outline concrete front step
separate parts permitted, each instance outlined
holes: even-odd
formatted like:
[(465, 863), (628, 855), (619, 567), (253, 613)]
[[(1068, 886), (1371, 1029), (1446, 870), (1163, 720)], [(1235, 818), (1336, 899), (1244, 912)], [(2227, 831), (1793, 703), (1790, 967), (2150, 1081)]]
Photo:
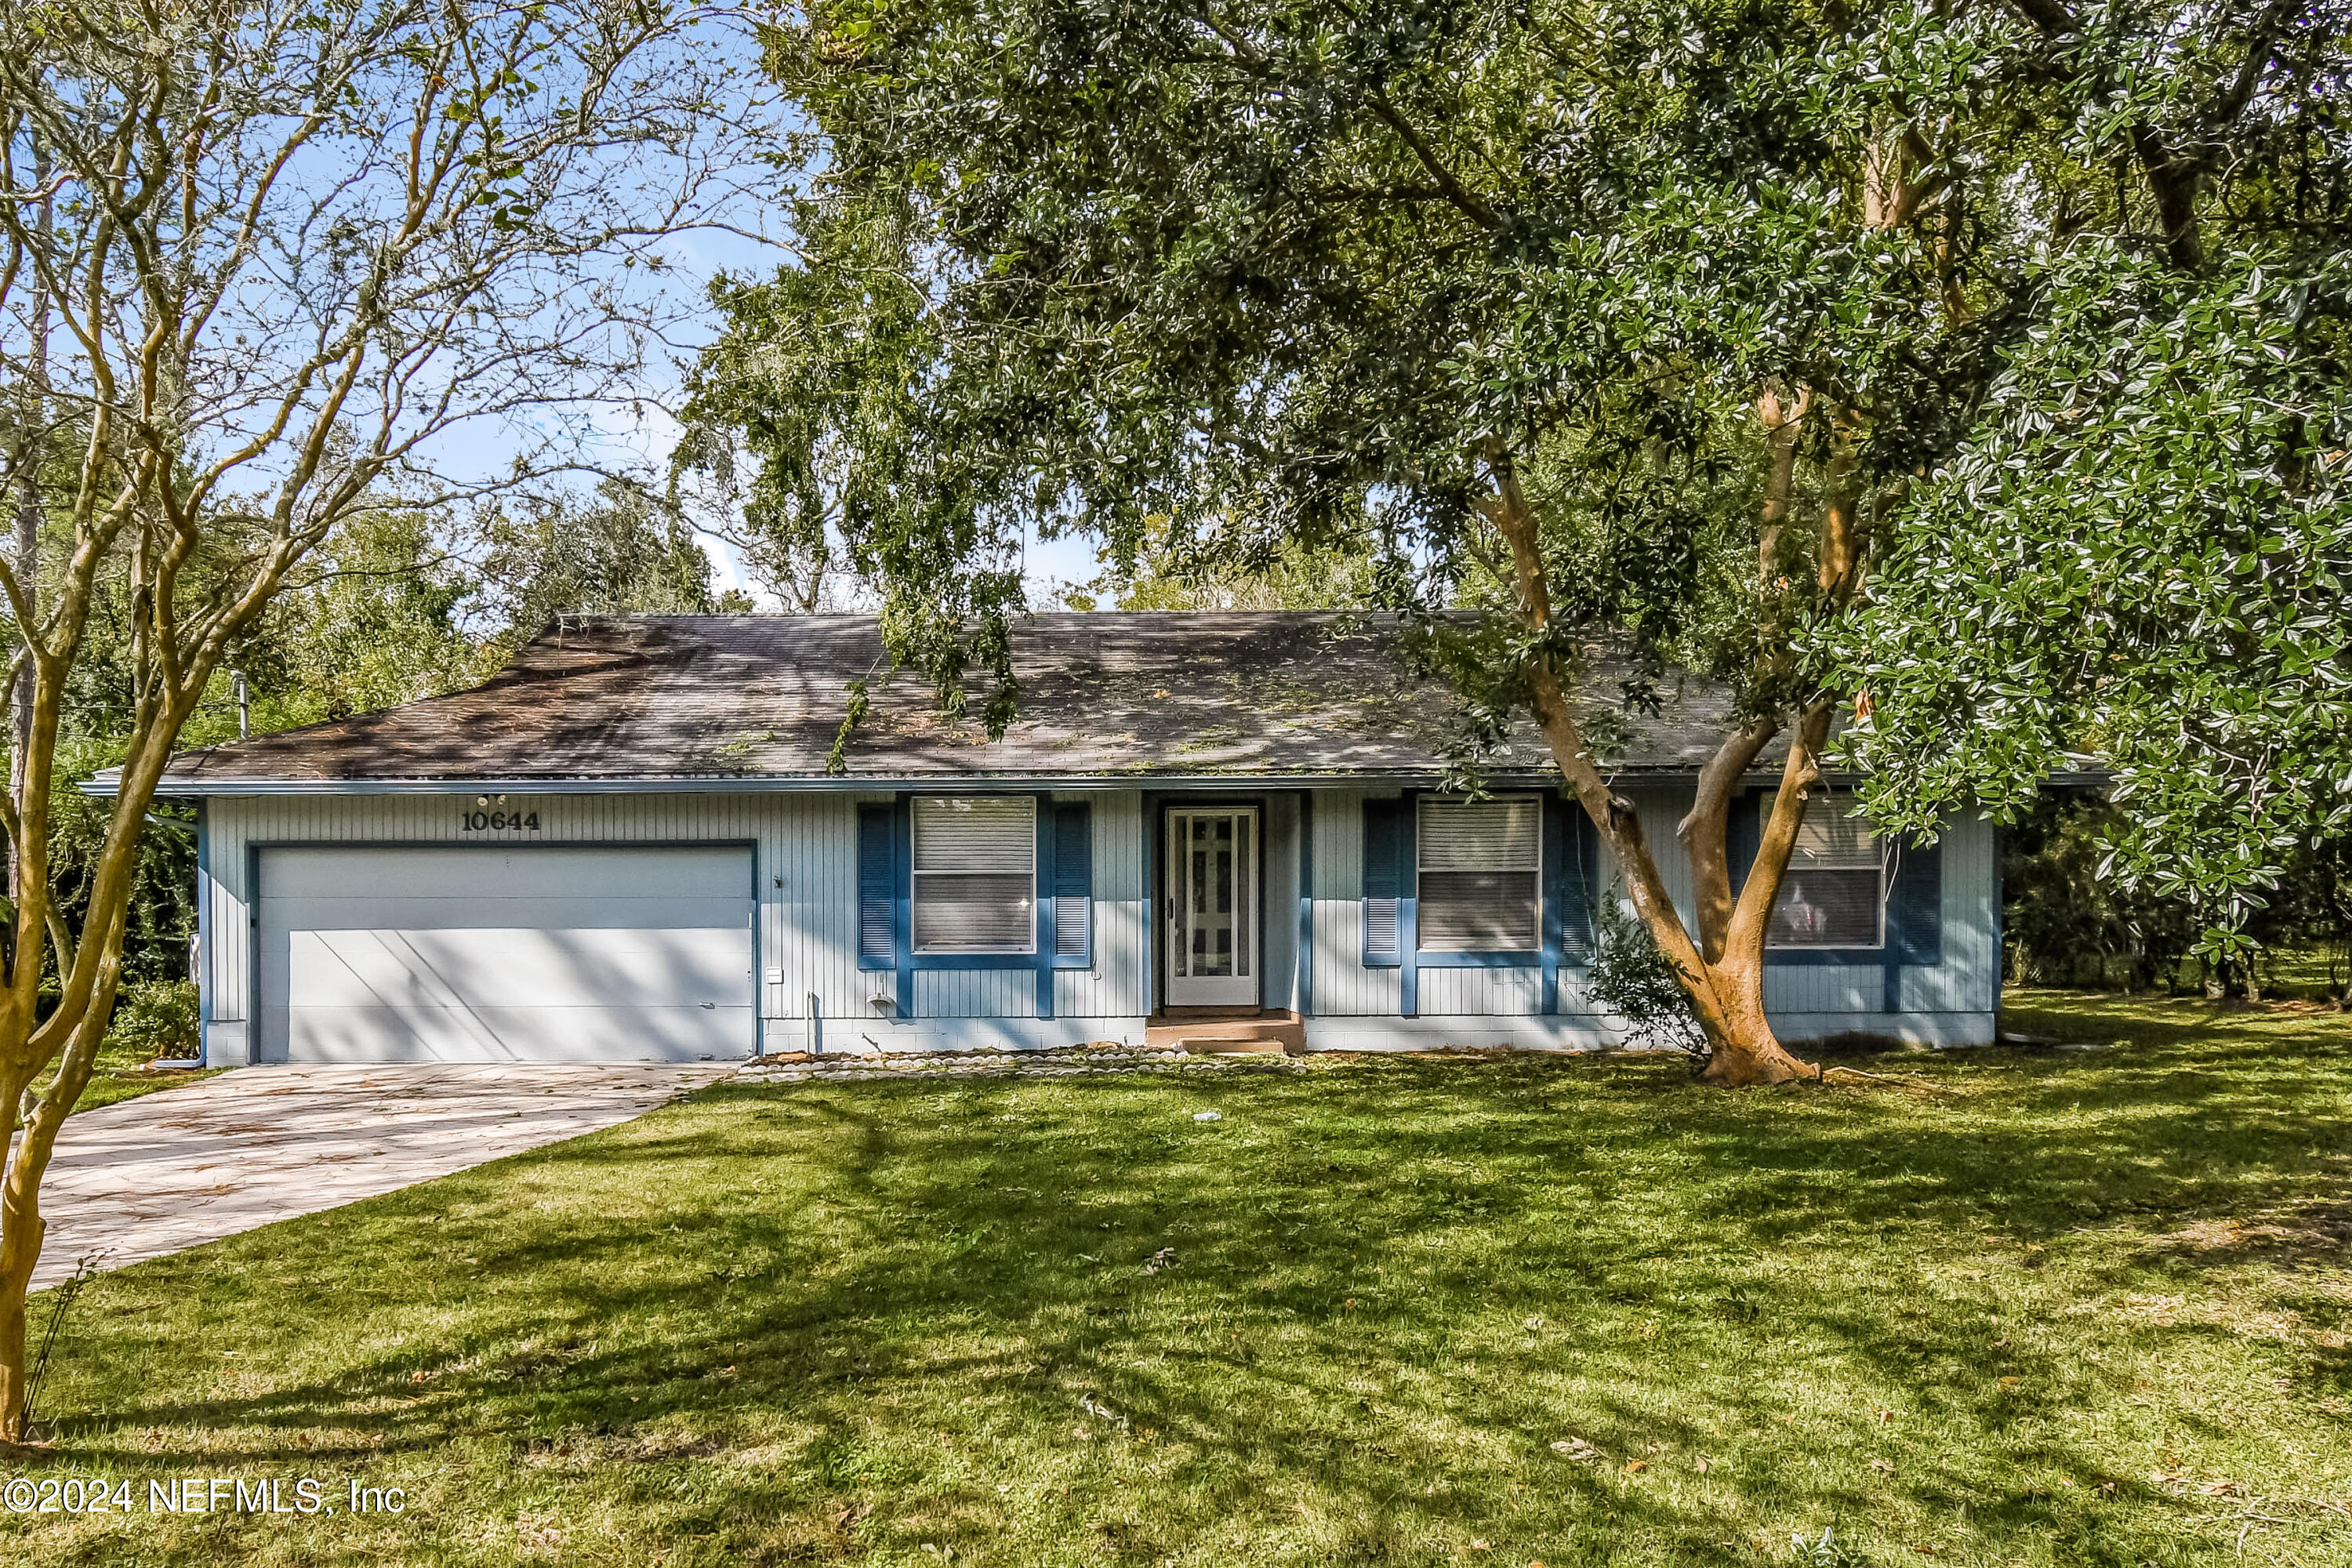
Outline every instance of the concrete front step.
[(1244, 1054), (1301, 1053), (1305, 1047), (1305, 1029), (1302, 1021), (1283, 1013), (1254, 1017), (1192, 1019), (1176, 1019), (1146, 1026), (1149, 1047), (1223, 1055)]

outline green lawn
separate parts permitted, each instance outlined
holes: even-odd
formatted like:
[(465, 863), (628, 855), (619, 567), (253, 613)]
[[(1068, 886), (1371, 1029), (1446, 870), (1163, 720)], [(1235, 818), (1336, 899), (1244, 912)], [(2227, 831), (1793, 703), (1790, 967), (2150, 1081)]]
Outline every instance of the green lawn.
[[(73, 1307), (53, 1394), (58, 1446), (17, 1472), (184, 1478), (320, 1477), (336, 1515), (0, 1519), (0, 1554), (21, 1562), (1069, 1564), (2352, 1563), (2352, 1029), (2344, 1018), (2021, 994), (2011, 1026), (2103, 1048), (1881, 1058), (1859, 1064), (1924, 1086), (1706, 1092), (1668, 1060), (1360, 1061), (1281, 1077), (726, 1087), (606, 1133), (104, 1278)], [(352, 1477), (410, 1499), (400, 1518), (340, 1512)]]
[(91, 1079), (71, 1110), (75, 1114), (157, 1091), (180, 1087), (213, 1076), (220, 1069), (174, 1068), (152, 1071), (145, 1069), (150, 1054), (142, 1048), (110, 1045), (101, 1046)]

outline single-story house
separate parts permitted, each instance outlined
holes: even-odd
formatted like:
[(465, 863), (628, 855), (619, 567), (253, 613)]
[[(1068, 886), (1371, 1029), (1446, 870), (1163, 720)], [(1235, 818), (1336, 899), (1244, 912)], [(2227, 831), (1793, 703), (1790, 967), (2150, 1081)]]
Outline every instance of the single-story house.
[[(1585, 985), (1594, 904), (1612, 886), (1607, 857), (1530, 730), (1496, 760), (1477, 801), (1444, 790), (1452, 697), (1401, 663), (1393, 621), (1304, 613), (1037, 615), (1015, 633), (1022, 712), (1001, 740), (940, 712), (927, 681), (887, 667), (871, 616), (599, 617), (547, 632), (480, 689), (184, 754), (161, 792), (198, 806), (203, 1033), (209, 1063), (726, 1059), (763, 1052), (1046, 1047), (1258, 1032), (1306, 1048), (1597, 1047), (1620, 1037)], [(1788, 1039), (1863, 1033), (1954, 1045), (1992, 1038), (2000, 970), (1995, 836), (1983, 821), (1955, 819), (1932, 847), (1885, 845), (1841, 811), (1815, 806), (1775, 918), (1768, 1002)], [(1726, 721), (1722, 694), (1690, 688), (1628, 724), (1610, 763), (1675, 885), (1687, 889), (1674, 828)], [(851, 680), (872, 677), (871, 710), (829, 772)]]

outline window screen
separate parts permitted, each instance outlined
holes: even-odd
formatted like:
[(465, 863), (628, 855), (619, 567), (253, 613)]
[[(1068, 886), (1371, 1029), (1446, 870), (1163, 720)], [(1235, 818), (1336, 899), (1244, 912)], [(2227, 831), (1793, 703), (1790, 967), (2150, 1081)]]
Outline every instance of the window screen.
[(1540, 945), (1541, 805), (1536, 798), (1507, 798), (1470, 804), (1423, 799), (1419, 805), (1417, 824), (1418, 949), (1437, 952), (1510, 952), (1537, 950)]
[(923, 953), (1019, 953), (1034, 952), (1035, 801), (1029, 797), (921, 798), (913, 803), (913, 856), (914, 951)]
[(1852, 815), (1852, 797), (1831, 795), (1811, 802), (1773, 910), (1767, 942), (1773, 947), (1877, 948), (1883, 944), (1884, 882), (1885, 865), (1882, 842), (1863, 819)]

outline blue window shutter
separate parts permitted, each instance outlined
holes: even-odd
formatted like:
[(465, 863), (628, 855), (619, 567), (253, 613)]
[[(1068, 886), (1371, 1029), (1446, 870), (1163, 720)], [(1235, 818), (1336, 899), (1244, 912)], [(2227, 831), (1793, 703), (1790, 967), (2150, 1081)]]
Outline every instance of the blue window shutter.
[(1548, 1016), (1559, 1012), (1559, 973), (1564, 965), (1588, 965), (1592, 954), (1593, 903), (1597, 895), (1598, 833), (1573, 796), (1564, 792), (1550, 792), (1545, 797), (1543, 866), (1543, 934), (1541, 1011)]
[(1887, 910), (1887, 947), (1904, 964), (1932, 965), (1941, 963), (1940, 892), (1940, 843), (1919, 844), (1905, 843), (1898, 849)]
[[(1558, 940), (1563, 961), (1580, 963), (1590, 960), (1592, 945), (1593, 914), (1599, 858), (1598, 833), (1579, 804), (1571, 798), (1555, 800), (1546, 826), (1556, 837), (1547, 844), (1547, 908), (1558, 907)], [(1553, 840), (1559, 845), (1556, 853), (1549, 846)]]
[(1091, 805), (1080, 803), (1057, 805), (1053, 808), (1054, 858), (1053, 897), (1054, 946), (1051, 963), (1056, 968), (1081, 969), (1091, 967)]
[(1559, 975), (1568, 931), (1570, 858), (1568, 851), (1567, 820), (1559, 795), (1547, 791), (1542, 798), (1540, 1011), (1547, 1016), (1557, 1015), (1559, 1004)]
[(894, 808), (889, 805), (860, 805), (857, 809), (858, 968), (863, 971), (890, 970), (896, 966), (895, 932), (896, 858), (894, 838)]
[(1398, 966), (1402, 962), (1402, 868), (1401, 862), (1404, 802), (1369, 800), (1363, 803), (1363, 863), (1362, 867), (1363, 963), (1368, 967)]

